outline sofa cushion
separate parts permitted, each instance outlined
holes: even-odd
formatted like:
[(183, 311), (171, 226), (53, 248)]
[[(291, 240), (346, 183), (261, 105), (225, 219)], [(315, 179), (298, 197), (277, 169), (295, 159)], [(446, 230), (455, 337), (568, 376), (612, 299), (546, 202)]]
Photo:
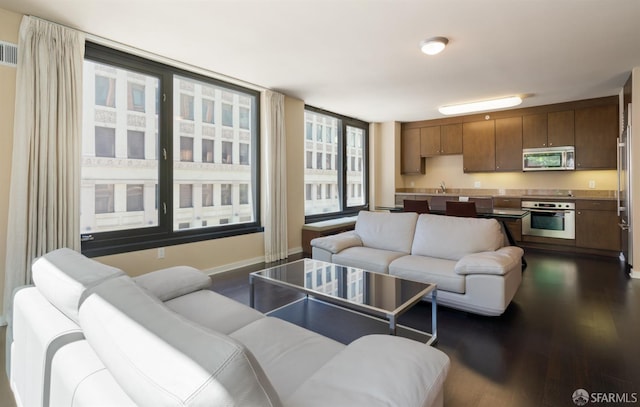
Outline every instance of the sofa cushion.
[(418, 215), (415, 213), (392, 213), (360, 211), (358, 217), (355, 228), (356, 232), (362, 241), (364, 246), (372, 248), (405, 253), (410, 253)]
[(409, 280), (437, 284), (437, 289), (447, 291), (464, 294), (466, 288), (465, 281), (465, 277), (456, 273), (455, 270), (456, 261), (451, 260), (420, 256), (408, 255), (395, 260), (389, 265), (389, 274)]
[(288, 397), (308, 378), (343, 349), (345, 345), (283, 320), (271, 317), (266, 317), (250, 324), (229, 335), (243, 344), (252, 352), (271, 381), (281, 399)]
[(191, 322), (170, 310), (159, 300), (149, 295), (129, 278), (121, 277), (107, 281), (93, 289), (79, 309), (80, 324), (89, 343), (116, 380), (132, 400), (139, 405), (170, 406), (186, 406), (205, 405), (209, 406), (254, 405), (267, 406), (280, 405), (279, 399), (258, 363), (248, 350), (234, 339)]
[(521, 265), (524, 252), (522, 248), (514, 246), (508, 246), (495, 251), (489, 252), (483, 252), (471, 254), (464, 257), (456, 263), (455, 272), (462, 275), (473, 274), (488, 274), (503, 275), (515, 267)]
[(458, 260), (468, 254), (486, 251), (493, 251), (503, 246), (504, 238), (500, 225), (495, 219), (473, 218), (446, 216), (429, 214), (421, 214), (417, 222), (411, 254), (454, 260)]
[(351, 247), (340, 252), (332, 256), (332, 262), (341, 265), (360, 268), (369, 271), (384, 273), (388, 273), (388, 265), (394, 260), (407, 254), (404, 253), (378, 249), (367, 247)]
[(167, 301), (186, 294), (200, 290), (209, 288), (211, 284), (211, 278), (196, 268), (186, 266), (176, 266), (147, 273), (134, 278), (134, 281), (157, 297), (162, 301)]
[(62, 248), (50, 252), (37, 259), (32, 266), (32, 278), (37, 288), (47, 300), (74, 322), (78, 323), (78, 309), (85, 296), (86, 290), (110, 279), (125, 275), (122, 270), (94, 261), (75, 251), (67, 248)]
[(316, 238), (310, 241), (311, 246), (323, 249), (333, 253), (337, 253), (347, 248), (355, 246), (362, 246), (362, 241), (355, 231), (349, 231), (338, 234)]
[(256, 320), (264, 318), (264, 314), (239, 302), (212, 291), (210, 290), (203, 290), (182, 296), (166, 302), (165, 305), (170, 309), (198, 324), (223, 334), (229, 334)]
[(446, 354), (425, 344), (405, 338), (387, 335), (369, 335), (360, 338), (348, 345), (342, 352), (332, 359), (299, 387), (291, 397), (283, 399), (285, 406), (326, 407), (376, 406), (394, 407), (417, 406), (430, 406), (435, 405), (447, 375), (450, 362)]

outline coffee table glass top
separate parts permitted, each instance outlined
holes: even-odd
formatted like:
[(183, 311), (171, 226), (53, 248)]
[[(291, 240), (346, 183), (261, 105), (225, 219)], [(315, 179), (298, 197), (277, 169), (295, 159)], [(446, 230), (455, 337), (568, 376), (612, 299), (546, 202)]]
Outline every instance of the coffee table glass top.
[(370, 311), (386, 315), (397, 315), (420, 300), (425, 295), (435, 290), (435, 284), (431, 284), (409, 281), (389, 275), (367, 271), (353, 267), (348, 267), (311, 259), (304, 259), (252, 273), (253, 277), (268, 280), (272, 283), (291, 287), (309, 294), (330, 300), (335, 299), (344, 304), (350, 304), (358, 308), (365, 308)]

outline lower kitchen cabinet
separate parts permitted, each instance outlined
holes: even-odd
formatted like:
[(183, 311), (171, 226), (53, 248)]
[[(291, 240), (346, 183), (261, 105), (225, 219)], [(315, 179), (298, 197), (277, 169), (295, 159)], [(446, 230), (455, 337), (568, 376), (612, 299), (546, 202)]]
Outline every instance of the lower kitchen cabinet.
[(621, 231), (618, 225), (619, 219), (617, 214), (616, 201), (602, 200), (576, 200), (576, 247), (585, 248), (618, 251), (621, 249)]

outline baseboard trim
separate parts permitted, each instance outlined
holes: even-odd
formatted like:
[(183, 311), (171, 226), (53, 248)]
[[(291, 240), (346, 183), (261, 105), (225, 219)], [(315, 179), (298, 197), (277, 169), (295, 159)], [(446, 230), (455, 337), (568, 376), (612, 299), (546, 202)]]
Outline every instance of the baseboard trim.
[(260, 263), (264, 263), (266, 257), (260, 256), (249, 259), (242, 260), (240, 261), (219, 266), (204, 270), (205, 273), (209, 275), (213, 275), (230, 271), (236, 269), (249, 266)]
[(640, 271), (635, 271), (632, 267), (630, 270), (630, 277), (636, 279), (640, 279)]
[[(252, 258), (243, 260), (236, 262), (223, 265), (203, 270), (206, 274), (210, 276), (226, 272), (244, 267), (250, 266), (261, 263), (265, 263), (265, 256), (259, 256)], [(287, 251), (288, 255), (293, 255), (297, 254), (302, 253), (302, 248), (300, 245), (299, 247), (291, 248)]]

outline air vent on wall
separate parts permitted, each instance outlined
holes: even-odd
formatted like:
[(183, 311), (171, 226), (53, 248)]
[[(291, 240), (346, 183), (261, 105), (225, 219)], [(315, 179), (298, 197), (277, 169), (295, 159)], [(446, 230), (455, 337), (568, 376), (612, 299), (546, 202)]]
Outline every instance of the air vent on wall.
[(1, 41), (0, 42), (0, 65), (17, 66), (17, 45)]

